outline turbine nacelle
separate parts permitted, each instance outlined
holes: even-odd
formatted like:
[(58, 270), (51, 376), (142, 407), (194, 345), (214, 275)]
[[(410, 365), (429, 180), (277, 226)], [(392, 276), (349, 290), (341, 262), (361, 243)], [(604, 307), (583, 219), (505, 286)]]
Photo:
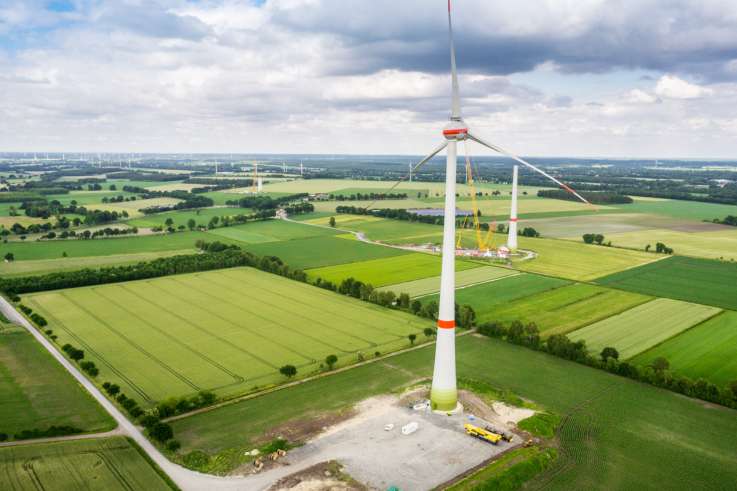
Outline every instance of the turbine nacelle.
[(453, 119), (443, 128), (443, 135), (446, 140), (451, 141), (463, 141), (467, 139), (469, 131), (468, 127), (462, 119)]

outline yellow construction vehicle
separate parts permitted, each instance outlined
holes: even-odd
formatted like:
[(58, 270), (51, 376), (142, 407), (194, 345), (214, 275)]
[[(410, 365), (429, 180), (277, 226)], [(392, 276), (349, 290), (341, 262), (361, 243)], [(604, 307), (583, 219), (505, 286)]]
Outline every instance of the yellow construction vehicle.
[(464, 428), (467, 434), (471, 436), (496, 445), (502, 440), (502, 436), (498, 434), (491, 432), (477, 426), (472, 425), (467, 423), (468, 424), (464, 424)]

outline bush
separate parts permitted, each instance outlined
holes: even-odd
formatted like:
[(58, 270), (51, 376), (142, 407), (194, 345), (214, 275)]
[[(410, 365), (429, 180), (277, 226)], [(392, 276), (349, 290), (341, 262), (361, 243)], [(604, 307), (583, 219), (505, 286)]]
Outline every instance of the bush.
[(147, 414), (142, 417), (141, 418), (139, 422), (144, 428), (149, 429), (153, 427), (156, 424), (160, 422), (160, 420), (158, 416), (151, 414)]
[(181, 448), (181, 443), (174, 439), (170, 439), (166, 444), (167, 451), (168, 450), (172, 452), (175, 452)]
[(160, 422), (155, 424), (148, 430), (151, 437), (160, 442), (163, 443), (172, 438), (173, 436), (173, 432), (172, 428), (169, 424)]
[(0, 433), (0, 441), (6, 441), (8, 437), (8, 435), (4, 433)]

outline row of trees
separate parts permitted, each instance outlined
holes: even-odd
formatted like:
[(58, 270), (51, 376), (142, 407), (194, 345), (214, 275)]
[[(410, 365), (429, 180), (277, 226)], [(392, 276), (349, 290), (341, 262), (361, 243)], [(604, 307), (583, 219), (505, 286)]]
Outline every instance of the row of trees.
[(717, 218), (713, 219), (713, 223), (721, 224), (726, 225), (733, 226), (737, 226), (737, 216), (729, 215), (722, 219), (721, 220)]
[(611, 240), (608, 244), (603, 244), (604, 239), (605, 239), (604, 235), (600, 234), (595, 234), (587, 233), (582, 236), (583, 240), (586, 244), (590, 244), (603, 245), (611, 246)]
[(664, 358), (656, 358), (650, 365), (643, 367), (634, 365), (624, 361), (619, 361), (619, 353), (614, 347), (605, 347), (598, 357), (592, 356), (587, 348), (584, 340), (572, 341), (565, 335), (553, 335), (542, 341), (537, 327), (533, 322), (526, 325), (519, 321), (514, 321), (508, 326), (500, 322), (488, 322), (478, 326), (478, 332), (483, 335), (504, 339), (509, 342), (522, 345), (582, 364), (606, 370), (610, 372), (686, 395), (737, 409), (737, 380), (722, 388), (704, 379), (694, 381), (689, 378), (672, 373), (668, 361)]
[[(329, 194), (328, 197), (330, 200), (341, 201), (376, 200), (398, 200), (407, 199), (408, 195), (405, 193), (373, 193), (375, 192), (365, 193), (358, 192), (347, 195), (343, 194)], [(421, 196), (421, 193), (417, 194)]]
[(294, 202), (303, 200), (308, 197), (308, 193), (299, 193), (290, 195), (278, 197), (273, 197), (265, 195), (256, 195), (246, 196), (238, 200), (229, 200), (225, 202), (229, 206), (237, 206), (243, 208), (252, 208), (256, 210), (273, 210)]
[[(588, 201), (593, 204), (628, 204), (633, 203), (633, 199), (627, 195), (614, 192), (581, 192), (578, 193)], [(579, 199), (571, 193), (562, 189), (546, 189), (537, 191), (538, 197), (572, 201), (579, 201)]]

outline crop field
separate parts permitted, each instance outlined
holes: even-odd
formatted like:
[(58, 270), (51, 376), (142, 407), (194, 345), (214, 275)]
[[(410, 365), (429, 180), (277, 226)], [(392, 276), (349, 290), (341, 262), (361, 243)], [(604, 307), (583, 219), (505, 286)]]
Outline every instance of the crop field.
[[(455, 284), (457, 289), (474, 285), (498, 280), (502, 278), (519, 274), (513, 270), (498, 267), (488, 266), (483, 266), (475, 268), (456, 272), (455, 277)], [(429, 295), (439, 292), (440, 276), (425, 278), (402, 283), (395, 284), (384, 286), (379, 290), (388, 290), (397, 293), (408, 293), (412, 298)]]
[[(520, 262), (515, 265), (521, 270), (582, 281), (589, 281), (593, 279), (657, 260), (658, 256), (642, 252), (618, 249), (562, 240), (519, 237), (519, 248), (527, 250), (531, 250), (539, 254), (535, 259)], [(497, 236), (498, 240), (505, 241), (506, 238)]]
[(279, 220), (270, 220), (266, 221), (253, 222), (235, 226), (217, 228), (206, 232), (211, 235), (211, 240), (222, 240), (217, 237), (234, 240), (246, 243), (256, 243), (273, 242), (304, 238), (336, 235), (341, 232), (325, 227), (317, 227), (296, 223)]
[[(707, 408), (700, 402), (544, 354), (496, 340), (465, 336), (457, 340), (459, 376), (472, 378), (511, 391), (563, 416), (564, 422), (559, 433), (559, 459), (551, 470), (530, 483), (530, 487), (556, 490), (663, 489), (675, 490), (722, 489), (725, 483), (737, 481), (737, 451), (732, 438), (737, 431), (737, 412), (727, 409)], [(175, 421), (172, 425), (185, 453), (195, 449), (222, 454), (217, 462), (223, 472), (236, 463), (230, 459), (251, 448), (269, 430), (289, 422), (297, 424), (323, 413), (342, 409), (368, 397), (400, 389), (432, 374), (433, 347), (428, 347), (259, 397)]]
[(337, 354), (340, 363), (354, 362), (359, 352), (369, 355), (376, 351), (385, 352), (408, 346), (407, 334), (421, 332), (430, 322), (411, 315), (389, 310), (298, 282), (249, 268), (239, 268), (122, 283), (33, 294), (24, 297), (24, 302), (44, 315), (58, 335), (60, 345), (68, 342), (85, 350), (87, 357), (95, 361), (101, 372), (99, 378), (120, 384), (124, 392), (146, 403), (207, 389), (223, 394), (240, 393), (284, 379), (277, 370), (285, 364), (294, 364), (303, 375), (314, 371), (328, 354)]
[(677, 256), (673, 256), (666, 259), (599, 279), (597, 282), (603, 285), (641, 293), (716, 306), (733, 310), (737, 309), (737, 293), (735, 289), (737, 282), (737, 264)]
[(73, 257), (24, 261), (0, 262), (0, 276), (20, 276), (44, 274), (53, 272), (75, 270), (86, 268), (94, 268), (125, 265), (137, 263), (143, 261), (150, 261), (162, 257), (166, 257), (183, 254), (190, 254), (194, 252), (194, 248), (180, 250), (142, 253), (108, 255), (104, 256)]
[(395, 257), (410, 254), (406, 251), (367, 243), (352, 239), (339, 236), (320, 236), (276, 242), (269, 242), (244, 245), (244, 249), (260, 256), (276, 256), (292, 267), (301, 269), (318, 268), (375, 259)]
[[(644, 231), (659, 228), (666, 229), (680, 227), (684, 224), (683, 220), (663, 216), (620, 212), (614, 213), (610, 210), (595, 213), (573, 216), (523, 220), (519, 225), (523, 227), (528, 226), (535, 228), (543, 237), (560, 238), (581, 241), (584, 233), (602, 233), (608, 238), (611, 234)], [(713, 229), (717, 225), (689, 221), (688, 224), (708, 227)], [(648, 232), (643, 232), (645, 236)]]
[(87, 207), (99, 210), (116, 211), (120, 213), (126, 211), (130, 217), (136, 217), (144, 215), (139, 210), (146, 208), (172, 206), (182, 201), (174, 198), (152, 198), (148, 199), (142, 199), (133, 201), (114, 203), (103, 203), (91, 205)]
[(0, 448), (0, 489), (18, 491), (86, 490), (127, 491), (133, 490), (162, 491), (175, 489), (146, 459), (138, 448), (123, 437), (28, 445), (17, 447)]
[(142, 216), (127, 222), (130, 226), (145, 227), (165, 226), (166, 219), (172, 218), (173, 222), (173, 227), (176, 228), (181, 225), (187, 226), (188, 219), (194, 219), (198, 227), (206, 227), (212, 217), (216, 217), (220, 218), (228, 216), (243, 215), (249, 215), (253, 210), (245, 208), (205, 208), (197, 210), (187, 210), (173, 211)]
[(10, 229), (16, 222), (26, 227), (32, 224), (39, 224), (44, 223), (48, 221), (41, 218), (29, 217), (23, 215), (19, 216), (0, 216), (0, 228), (5, 228)]
[(544, 337), (556, 334), (564, 334), (584, 326), (622, 312), (650, 300), (648, 296), (622, 291), (603, 288), (592, 285), (578, 283), (547, 291), (499, 306), (493, 319), (507, 323), (518, 320), (524, 323), (534, 322)]
[(670, 362), (670, 369), (694, 380), (703, 378), (721, 386), (733, 381), (737, 380), (737, 312), (726, 311), (633, 358), (634, 364), (649, 365), (655, 358), (664, 357)]
[[(499, 309), (515, 300), (528, 297), (536, 294), (568, 285), (570, 282), (565, 280), (525, 273), (515, 275), (490, 282), (456, 290), (456, 303), (471, 305), (475, 310), (478, 322), (484, 322), (497, 320), (497, 313)], [(438, 301), (438, 295), (423, 297), (422, 302), (433, 300)]]
[(11, 436), (24, 430), (45, 429), (52, 425), (69, 425), (88, 431), (97, 431), (111, 429), (115, 426), (113, 421), (91, 397), (77, 385), (75, 381), (65, 371), (41, 346), (25, 329), (7, 324), (0, 324), (0, 432)]
[[(179, 251), (187, 249), (194, 252), (195, 242), (200, 239), (212, 241), (212, 236), (207, 233), (195, 231), (171, 234), (162, 234), (146, 236), (83, 240), (74, 239), (33, 242), (29, 243), (11, 242), (0, 244), (0, 254), (4, 255), (9, 252), (13, 253), (16, 261), (21, 261), (47, 259), (63, 259), (84, 257), (143, 253), (165, 251)], [(223, 242), (232, 243), (236, 241), (219, 239)], [(69, 258), (62, 258), (64, 251)]]
[(591, 352), (598, 354), (605, 347), (615, 347), (619, 352), (621, 360), (628, 359), (665, 341), (719, 313), (721, 309), (663, 298), (658, 298), (603, 320), (569, 333), (569, 339), (576, 340), (583, 339)]
[(213, 200), (214, 204), (219, 206), (226, 205), (227, 201), (238, 200), (244, 197), (244, 195), (240, 193), (236, 193), (223, 191), (213, 191), (201, 194)]
[(153, 191), (160, 191), (164, 192), (181, 190), (186, 191), (190, 191), (201, 188), (206, 187), (206, 185), (180, 182), (175, 182), (171, 183), (161, 184), (155, 186), (151, 186), (147, 187), (148, 190)]
[[(690, 256), (715, 259), (737, 260), (737, 227), (722, 226), (711, 224), (699, 224), (702, 228), (691, 232), (674, 230), (650, 230), (639, 232), (618, 233), (607, 236), (607, 240), (611, 240), (614, 246), (644, 249), (649, 243), (654, 250), (656, 242), (661, 242), (674, 249), (676, 254)], [(704, 226), (710, 229), (703, 230)]]
[[(308, 275), (313, 278), (319, 277), (325, 280), (338, 284), (344, 279), (351, 277), (377, 287), (424, 278), (439, 276), (441, 268), (441, 260), (439, 256), (420, 253), (406, 253), (401, 255), (387, 258), (370, 260), (307, 270)], [(479, 267), (481, 264), (460, 260), (456, 260), (456, 272)]]
[[(121, 186), (118, 190), (112, 191), (106, 189), (98, 191), (73, 191), (67, 194), (50, 195), (45, 197), (50, 201), (56, 200), (63, 204), (68, 204), (72, 201), (76, 201), (78, 205), (92, 208), (96, 208), (96, 206), (89, 206), (94, 205), (101, 204), (103, 198), (109, 198), (121, 196), (128, 197), (138, 196), (136, 194), (123, 191)], [(107, 183), (102, 187), (107, 188)]]
[(697, 221), (710, 220), (717, 218), (721, 219), (729, 215), (735, 215), (735, 207), (732, 205), (698, 202), (694, 201), (674, 200), (651, 198), (633, 197), (635, 203), (620, 205), (612, 205), (612, 207), (633, 213), (657, 214), (682, 219), (688, 219)]

